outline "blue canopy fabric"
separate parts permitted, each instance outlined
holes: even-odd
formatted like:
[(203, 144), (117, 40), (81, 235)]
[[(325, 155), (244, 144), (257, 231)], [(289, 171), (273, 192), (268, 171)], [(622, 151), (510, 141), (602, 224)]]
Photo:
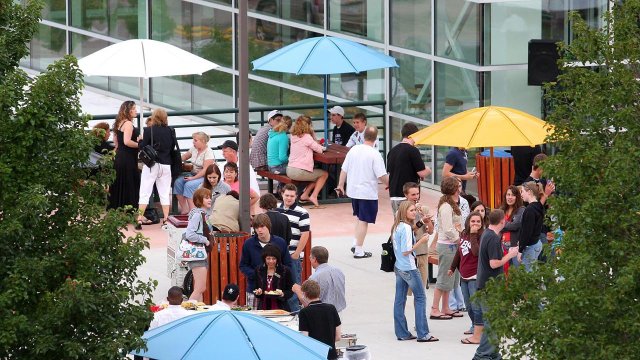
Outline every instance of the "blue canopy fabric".
[(261, 70), (301, 74), (313, 74), (320, 75), (346, 73), (357, 73), (370, 70), (398, 66), (396, 60), (392, 57), (376, 51), (360, 44), (344, 39), (332, 37), (315, 37), (299, 41), (253, 61), (254, 70)]
[(280, 360), (284, 358), (299, 359), (326, 359), (330, 347), (325, 344), (275, 322), (252, 314), (236, 311), (213, 311), (200, 313), (186, 317), (146, 332), (143, 337), (147, 342), (148, 351), (138, 350), (131, 354), (158, 359), (187, 359), (264, 360)]
[[(508, 158), (513, 156), (509, 153), (503, 150), (494, 150), (493, 157), (496, 158)], [(481, 156), (490, 157), (490, 150), (488, 149), (481, 152)]]
[(370, 70), (393, 67), (398, 67), (395, 58), (376, 51), (365, 46), (349, 40), (326, 36), (309, 38), (296, 42), (253, 61), (254, 70), (259, 70), (292, 73), (297, 75), (306, 74), (324, 75), (323, 83), (324, 133), (326, 139), (328, 136), (327, 99), (327, 78), (328, 74), (357, 73)]

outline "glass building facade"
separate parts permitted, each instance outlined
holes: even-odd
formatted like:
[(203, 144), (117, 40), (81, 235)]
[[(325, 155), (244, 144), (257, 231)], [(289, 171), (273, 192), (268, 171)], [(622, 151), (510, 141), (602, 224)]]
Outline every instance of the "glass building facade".
[[(527, 44), (530, 39), (571, 40), (569, 11), (577, 11), (594, 27), (601, 26), (601, 16), (608, 6), (607, 0), (247, 0), (249, 7), (249, 47), (250, 61), (304, 38), (325, 35), (347, 38), (397, 58), (399, 68), (329, 76), (329, 99), (335, 101), (368, 100), (387, 100), (385, 124), (390, 130), (392, 147), (399, 141), (401, 124), (410, 121), (425, 126), (461, 111), (480, 106), (494, 105), (514, 107), (537, 116), (541, 115), (541, 87), (527, 86)], [(236, 107), (237, 80), (237, 26), (238, 0), (46, 0), (39, 31), (31, 43), (31, 54), (20, 63), (25, 67), (40, 70), (67, 53), (81, 58), (120, 40), (147, 38), (167, 42), (221, 65), (201, 76), (184, 76), (146, 79), (144, 96), (152, 103), (178, 110)], [(322, 77), (253, 71), (249, 74), (251, 106), (272, 106), (322, 102)], [(138, 98), (138, 79), (95, 77), (86, 77), (87, 85)], [(421, 147), (424, 159), (434, 171), (428, 182), (438, 184), (447, 148)], [(473, 167), (475, 149), (471, 149), (469, 168)], [(382, 108), (368, 111), (383, 113)]]

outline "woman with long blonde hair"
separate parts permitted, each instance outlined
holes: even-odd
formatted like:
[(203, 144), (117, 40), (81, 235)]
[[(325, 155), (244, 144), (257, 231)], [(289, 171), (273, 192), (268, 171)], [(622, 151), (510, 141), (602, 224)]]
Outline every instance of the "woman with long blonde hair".
[(393, 248), (396, 259), (394, 270), (396, 278), (396, 284), (394, 306), (394, 329), (397, 341), (412, 340), (417, 338), (408, 329), (405, 313), (405, 308), (408, 288), (412, 290), (414, 299), (415, 319), (415, 325), (418, 342), (433, 342), (439, 340), (430, 334), (426, 314), (426, 292), (420, 273), (416, 266), (415, 249), (423, 243), (428, 241), (428, 234), (416, 241), (414, 224), (416, 217), (416, 207), (412, 201), (402, 201), (399, 206), (395, 220), (391, 230), (391, 235), (393, 243)]
[(328, 177), (328, 173), (324, 170), (314, 168), (313, 152), (321, 153), (325, 150), (321, 145), (314, 141), (310, 134), (312, 130), (309, 124), (310, 118), (304, 115), (297, 118), (291, 129), (291, 145), (288, 165), (286, 171), (288, 177), (294, 180), (299, 181), (310, 182), (300, 197), (301, 201), (311, 201), (315, 208), (319, 208), (318, 195), (325, 183)]

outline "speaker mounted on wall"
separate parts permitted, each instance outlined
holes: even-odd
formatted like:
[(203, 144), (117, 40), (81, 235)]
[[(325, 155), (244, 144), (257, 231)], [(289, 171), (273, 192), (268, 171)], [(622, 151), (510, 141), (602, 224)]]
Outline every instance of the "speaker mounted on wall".
[(557, 63), (559, 58), (556, 42), (555, 40), (551, 40), (531, 39), (528, 44), (528, 85), (537, 86), (541, 86), (543, 83), (556, 81), (559, 74), (559, 71)]

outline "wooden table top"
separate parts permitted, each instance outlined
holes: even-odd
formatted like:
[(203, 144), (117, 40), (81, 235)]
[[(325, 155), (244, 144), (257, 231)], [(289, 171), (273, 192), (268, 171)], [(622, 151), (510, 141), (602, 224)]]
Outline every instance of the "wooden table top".
[(351, 149), (348, 147), (336, 144), (331, 144), (327, 150), (322, 153), (314, 153), (314, 161), (326, 164), (341, 164), (344, 162), (347, 152)]

